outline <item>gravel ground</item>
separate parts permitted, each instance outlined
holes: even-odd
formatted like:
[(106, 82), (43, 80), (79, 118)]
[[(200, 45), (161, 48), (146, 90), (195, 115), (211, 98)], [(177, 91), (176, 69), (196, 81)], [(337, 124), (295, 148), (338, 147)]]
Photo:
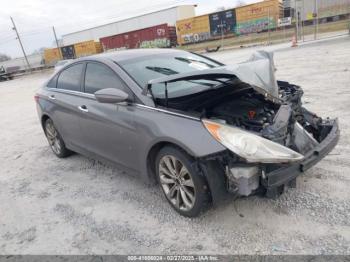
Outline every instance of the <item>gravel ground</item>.
[[(297, 180), (297, 189), (290, 189), (277, 200), (253, 197), (230, 200), (195, 219), (184, 218), (176, 214), (165, 201), (158, 187), (145, 185), (142, 181), (78, 154), (64, 160), (56, 158), (49, 148), (38, 121), (33, 96), (39, 85), (49, 76), (49, 72), (22, 77), (12, 81), (0, 83), (0, 139), (1, 143), (0, 158), (0, 254), (177, 254), (181, 253), (202, 254), (350, 254), (350, 176), (350, 37), (344, 37), (313, 44), (309, 44), (292, 49), (285, 44), (266, 48), (275, 51), (278, 78), (300, 84), (305, 90), (304, 100), (308, 108), (322, 116), (339, 117), (342, 131), (340, 143), (331, 154)], [(254, 48), (221, 52), (210, 55), (226, 63), (237, 62), (249, 57)]]

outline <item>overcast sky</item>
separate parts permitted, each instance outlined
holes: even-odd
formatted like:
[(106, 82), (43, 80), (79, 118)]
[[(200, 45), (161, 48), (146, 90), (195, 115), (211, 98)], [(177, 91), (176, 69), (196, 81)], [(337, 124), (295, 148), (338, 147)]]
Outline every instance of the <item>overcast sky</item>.
[[(0, 9), (0, 53), (5, 53), (13, 57), (23, 56), (18, 42), (15, 38), (15, 33), (12, 29), (10, 17), (12, 15), (22, 39), (24, 45), (25, 51), (29, 54), (41, 47), (51, 47), (54, 41), (54, 37), (52, 31), (52, 26), (55, 26), (59, 38), (63, 34), (64, 34), (115, 21), (157, 9), (174, 5), (188, 3), (197, 4), (196, 13), (197, 15), (215, 11), (220, 7), (234, 7), (239, 0), (222, 0), (218, 1), (210, 0), (154, 0), (150, 1), (140, 0), (36, 0), (1, 0), (2, 6)], [(245, 4), (260, 1), (258, 0), (244, 0)]]

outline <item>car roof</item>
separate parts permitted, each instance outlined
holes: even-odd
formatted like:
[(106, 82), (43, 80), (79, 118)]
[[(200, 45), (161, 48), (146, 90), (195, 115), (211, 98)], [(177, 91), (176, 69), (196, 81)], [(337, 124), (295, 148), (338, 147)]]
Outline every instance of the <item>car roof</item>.
[(161, 48), (150, 48), (148, 49), (132, 49), (116, 51), (99, 54), (88, 57), (90, 59), (97, 58), (95, 59), (102, 58), (106, 58), (118, 63), (119, 62), (132, 59), (141, 57), (157, 55), (161, 54), (182, 53), (186, 51), (167, 48), (159, 49)]

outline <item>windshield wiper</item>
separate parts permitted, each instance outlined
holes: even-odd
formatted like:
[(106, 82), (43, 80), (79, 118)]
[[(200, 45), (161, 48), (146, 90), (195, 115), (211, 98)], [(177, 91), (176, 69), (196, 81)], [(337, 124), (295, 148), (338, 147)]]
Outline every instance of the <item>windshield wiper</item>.
[(166, 75), (170, 75), (177, 74), (180, 73), (176, 71), (169, 68), (161, 67), (157, 67), (147, 66), (145, 68), (150, 70)]
[[(146, 66), (145, 68), (165, 75), (171, 75), (178, 74), (180, 73), (176, 71), (169, 68), (162, 67), (158, 67), (154, 66), (155, 67), (150, 66)], [(203, 82), (196, 80), (187, 80), (187, 82), (189, 82), (206, 86), (210, 87), (215, 86), (215, 84), (204, 82)], [(216, 80), (216, 81), (221, 82), (221, 81)]]
[(192, 59), (181, 57), (175, 57), (175, 59), (180, 61), (185, 62), (189, 64), (194, 62), (201, 63), (209, 67), (210, 68), (214, 68), (215, 66), (208, 63), (207, 62), (194, 59)]

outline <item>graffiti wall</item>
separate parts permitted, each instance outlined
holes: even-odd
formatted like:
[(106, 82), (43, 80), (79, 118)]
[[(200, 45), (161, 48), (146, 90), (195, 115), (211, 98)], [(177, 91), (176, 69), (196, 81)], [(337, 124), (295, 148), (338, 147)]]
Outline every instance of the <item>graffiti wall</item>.
[(270, 19), (266, 17), (264, 18), (255, 19), (243, 22), (238, 22), (236, 28), (236, 34), (241, 35), (252, 33), (261, 32), (261, 31), (271, 29), (276, 27), (276, 23), (275, 19), (271, 17)]
[(210, 16), (206, 15), (204, 16), (200, 16), (187, 19), (183, 20), (177, 21), (176, 26), (178, 41), (179, 44), (186, 44), (199, 42), (204, 41), (210, 39), (210, 34), (209, 17)]
[(218, 12), (177, 21), (176, 26), (178, 43), (181, 45), (184, 44), (188, 44), (200, 42), (212, 39), (216, 39), (222, 35), (235, 34), (239, 35), (263, 31), (266, 30), (276, 28), (278, 19), (283, 15), (282, 1), (278, 0), (264, 0), (256, 3)]
[(202, 33), (195, 33), (183, 35), (181, 36), (182, 42), (182, 43), (186, 44), (200, 42), (205, 41), (210, 39), (210, 37), (211, 37), (209, 32), (204, 32)]
[(161, 39), (156, 39), (148, 41), (145, 41), (141, 42), (140, 47), (141, 48), (163, 48), (170, 47), (170, 40), (166, 38), (159, 38)]
[(210, 27), (210, 32), (213, 37), (220, 36), (223, 34), (231, 34), (235, 32), (236, 23), (236, 19), (235, 10), (233, 9), (229, 10), (211, 14), (209, 15)]

